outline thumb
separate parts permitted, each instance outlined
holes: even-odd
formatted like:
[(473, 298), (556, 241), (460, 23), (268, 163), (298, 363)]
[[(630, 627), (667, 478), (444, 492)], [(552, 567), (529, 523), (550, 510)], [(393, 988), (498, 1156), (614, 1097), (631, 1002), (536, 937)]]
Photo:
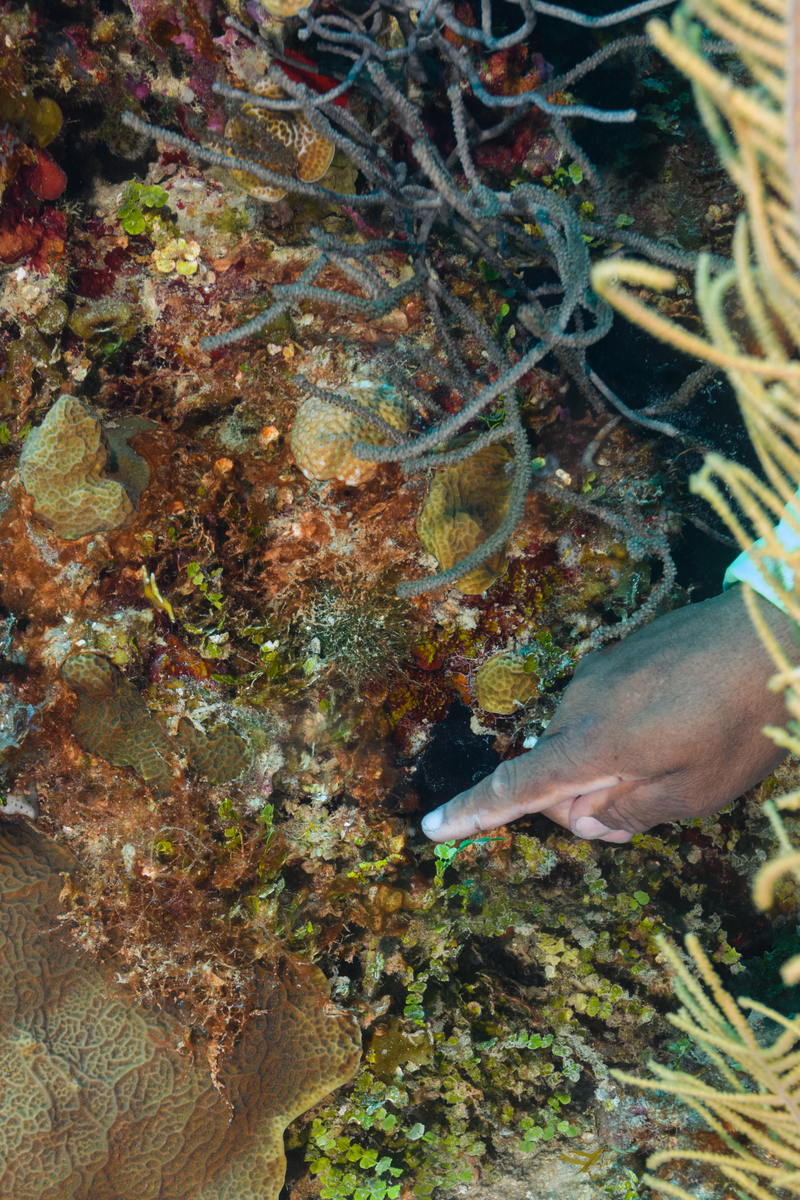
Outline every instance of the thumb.
[(563, 752), (558, 748), (558, 738), (541, 738), (534, 751), (500, 764), (496, 770), (472, 788), (458, 795), (423, 818), (422, 831), (432, 840), (439, 842), (457, 839), (493, 829), (525, 814), (538, 812), (584, 794), (612, 787), (620, 782), (619, 776), (600, 774), (596, 767), (565, 762)]

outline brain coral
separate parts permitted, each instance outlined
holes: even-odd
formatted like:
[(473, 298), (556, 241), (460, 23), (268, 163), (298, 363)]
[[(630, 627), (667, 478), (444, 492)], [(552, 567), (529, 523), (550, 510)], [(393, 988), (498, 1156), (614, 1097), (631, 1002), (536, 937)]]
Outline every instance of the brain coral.
[[(463, 461), (436, 474), (417, 521), (417, 533), (425, 549), (436, 557), (441, 570), (449, 570), (496, 531), (508, 509), (512, 478), (507, 469), (514, 459), (506, 446), (499, 443), (485, 447)], [(506, 572), (507, 564), (506, 549), (502, 548), (485, 562), (460, 578), (454, 586), (465, 595), (481, 594)], [(449, 448), (454, 449), (465, 444), (464, 439), (456, 439)]]
[(178, 736), (187, 751), (190, 765), (197, 773), (206, 777), (211, 784), (221, 784), (236, 778), (250, 765), (251, 757), (247, 742), (228, 727), (224, 727), (213, 735), (209, 736), (199, 729), (188, 718), (182, 717), (178, 725)]
[(0, 821), (0, 1076), (4, 1080), (0, 1129), (0, 1197), (11, 1200), (277, 1200), (286, 1173), (282, 1133), (288, 1123), (353, 1076), (360, 1057), (358, 1024), (350, 1015), (332, 1006), (326, 979), (308, 963), (283, 963), (274, 977), (261, 970), (259, 1006), (232, 1052), (219, 1062), (216, 1085), (202, 1055), (186, 1048), (180, 1023), (165, 1011), (142, 1011), (115, 981), (115, 964), (92, 961), (67, 943), (55, 923), (63, 873), (76, 871), (73, 855), (27, 828)]
[(83, 652), (69, 656), (61, 666), (61, 676), (77, 691), (79, 703), (72, 725), (76, 739), (84, 749), (105, 759), (118, 767), (131, 767), (157, 792), (170, 791), (173, 781), (173, 751), (166, 734), (151, 716), (143, 698), (108, 659), (97, 654)]
[[(334, 156), (334, 145), (314, 129), (301, 112), (273, 111), (245, 103), (242, 108), (243, 121), (235, 116), (226, 125), (225, 136), (242, 147), (243, 155), (251, 159), (258, 165), (282, 175), (295, 175), (303, 182), (315, 182), (326, 174)], [(274, 204), (286, 195), (286, 190), (271, 187), (254, 175), (240, 170), (231, 170), (231, 174), (243, 189), (257, 199)], [(263, 80), (252, 89), (256, 95), (269, 99), (286, 100), (288, 96), (278, 84)], [(281, 11), (280, 16), (290, 15)]]
[[(59, 398), (40, 426), (29, 433), (20, 458), (20, 479), (25, 492), (33, 497), (35, 515), (53, 528), (61, 538), (73, 540), (92, 533), (119, 528), (132, 523), (138, 511), (138, 496), (149, 480), (149, 469), (143, 459), (128, 448), (123, 439), (116, 439), (118, 452), (126, 446), (117, 463), (113, 463), (109, 437), (95, 412), (81, 400), (65, 394)], [(137, 431), (135, 426), (127, 435)]]
[(526, 671), (524, 659), (501, 653), (483, 664), (476, 673), (475, 689), (478, 705), (487, 712), (510, 716), (538, 694), (539, 680), (536, 673)]
[[(360, 460), (353, 455), (352, 448), (355, 441), (372, 445), (384, 445), (387, 437), (379, 430), (354, 414), (310, 395), (301, 403), (291, 431), (290, 445), (298, 465), (308, 479), (335, 480), (354, 487), (367, 482), (375, 475), (377, 464)], [(363, 381), (351, 385), (351, 398), (401, 432), (410, 424), (411, 411), (407, 401), (387, 385)]]

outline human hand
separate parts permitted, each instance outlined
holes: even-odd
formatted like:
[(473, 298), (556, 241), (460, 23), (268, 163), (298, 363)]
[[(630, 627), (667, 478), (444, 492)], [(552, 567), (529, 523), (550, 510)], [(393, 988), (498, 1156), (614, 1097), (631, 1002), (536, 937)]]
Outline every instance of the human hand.
[[(422, 830), (437, 843), (492, 829), (529, 813), (542, 813), (582, 837), (620, 843), (658, 823), (711, 814), (767, 776), (786, 754), (761, 732), (764, 725), (785, 723), (784, 698), (765, 689), (774, 667), (749, 618), (739, 584), (719, 597), (663, 615), (622, 641), (582, 659), (557, 711), (533, 751), (505, 762), (478, 784), (424, 817)], [(758, 601), (762, 612), (776, 638), (788, 649), (792, 643), (791, 621), (769, 601)]]

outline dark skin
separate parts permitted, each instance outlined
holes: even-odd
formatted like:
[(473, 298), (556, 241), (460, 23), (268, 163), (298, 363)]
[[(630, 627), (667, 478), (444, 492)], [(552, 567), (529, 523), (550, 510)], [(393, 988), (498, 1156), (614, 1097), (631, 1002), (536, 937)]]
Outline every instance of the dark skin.
[[(556, 713), (532, 752), (505, 762), (473, 788), (457, 796), (423, 821), (424, 832), (437, 842), (474, 836), (530, 813), (543, 813), (581, 837), (621, 843), (659, 823), (712, 814), (771, 773), (786, 754), (761, 732), (765, 725), (784, 725), (787, 715), (782, 695), (766, 690), (775, 669), (749, 617), (740, 584), (718, 597), (662, 616), (620, 642), (582, 659)], [(791, 621), (777, 606), (758, 597), (759, 608), (778, 642), (790, 653), (794, 647)], [(442, 818), (438, 828), (429, 828), (438, 813)]]

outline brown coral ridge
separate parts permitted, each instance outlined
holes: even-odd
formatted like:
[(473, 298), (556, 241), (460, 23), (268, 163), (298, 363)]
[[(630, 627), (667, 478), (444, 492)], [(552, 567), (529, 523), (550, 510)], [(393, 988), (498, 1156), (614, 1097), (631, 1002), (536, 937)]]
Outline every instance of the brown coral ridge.
[(199, 774), (205, 776), (212, 785), (229, 782), (244, 772), (250, 765), (252, 758), (247, 742), (227, 726), (209, 736), (199, 729), (187, 717), (182, 717), (178, 725), (178, 738), (186, 749), (190, 767)]
[(172, 746), (166, 734), (151, 716), (144, 700), (136, 689), (108, 659), (98, 654), (84, 652), (69, 656), (60, 667), (60, 674), (78, 694), (79, 704), (72, 723), (74, 735), (82, 748), (120, 767), (132, 767), (156, 793), (169, 793), (174, 779)]
[[(512, 480), (508, 470), (514, 458), (504, 443), (498, 443), (485, 447), (458, 464), (440, 471), (436, 476), (417, 520), (417, 531), (424, 548), (436, 557), (440, 570), (447, 571), (473, 551), (498, 529), (508, 509)], [(480, 595), (505, 573), (508, 563), (505, 546), (455, 582), (454, 586), (464, 595)], [(467, 444), (474, 435), (452, 441), (448, 449), (457, 449)]]
[(25, 492), (33, 498), (33, 514), (66, 540), (76, 540), (89, 534), (121, 528), (132, 523), (137, 516), (139, 495), (148, 484), (150, 471), (146, 463), (127, 446), (127, 439), (153, 423), (136, 420), (132, 427), (115, 430), (113, 453), (109, 435), (94, 410), (76, 396), (62, 395), (51, 409), (42, 424), (28, 434), (20, 459), (20, 481)]
[(26, 827), (0, 821), (0, 1072), (4, 1080), (3, 1119), (0, 1123), (0, 1196), (25, 1200), (277, 1200), (286, 1173), (282, 1131), (295, 1118), (352, 1078), (360, 1060), (360, 1037), (356, 1019), (331, 1004), (326, 978), (311, 964), (283, 960), (273, 977), (258, 968), (259, 1005), (233, 1050), (218, 1061), (214, 1077), (201, 1056), (185, 1052), (184, 1030), (170, 1012), (141, 1010), (115, 979), (115, 962), (95, 963), (68, 944), (53, 922), (59, 908), (60, 872), (74, 873), (79, 867), (71, 853)]

